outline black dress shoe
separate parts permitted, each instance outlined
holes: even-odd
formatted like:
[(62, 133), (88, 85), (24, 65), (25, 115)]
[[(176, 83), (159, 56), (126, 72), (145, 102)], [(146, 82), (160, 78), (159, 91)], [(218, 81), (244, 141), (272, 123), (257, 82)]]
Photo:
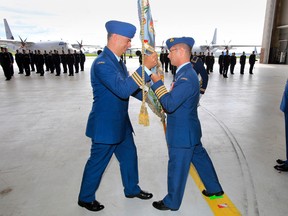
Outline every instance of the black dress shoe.
[(98, 201), (94, 200), (94, 201), (89, 203), (80, 201), (79, 199), (78, 201), (78, 205), (87, 209), (91, 211), (99, 211), (103, 209), (104, 209), (104, 205), (101, 205)]
[(205, 189), (204, 191), (203, 189), (202, 194), (208, 197), (215, 196), (221, 196), (225, 193), (222, 191), (215, 193), (208, 193)]
[(150, 199), (154, 196), (152, 195), (154, 194), (146, 192), (141, 190), (140, 193), (139, 193), (135, 195), (126, 195), (125, 194), (126, 198), (134, 198), (136, 197), (140, 199), (144, 199), (145, 200)]
[(283, 165), (278, 165), (274, 166), (275, 169), (279, 171), (286, 172), (288, 171), (288, 166), (285, 164), (281, 164)]
[(281, 159), (277, 159), (276, 162), (281, 165), (285, 163), (286, 161)]
[(156, 201), (152, 203), (153, 207), (154, 207), (159, 210), (167, 210), (176, 211), (179, 209), (172, 209), (166, 206), (165, 205), (163, 202), (163, 200), (159, 200), (161, 201)]

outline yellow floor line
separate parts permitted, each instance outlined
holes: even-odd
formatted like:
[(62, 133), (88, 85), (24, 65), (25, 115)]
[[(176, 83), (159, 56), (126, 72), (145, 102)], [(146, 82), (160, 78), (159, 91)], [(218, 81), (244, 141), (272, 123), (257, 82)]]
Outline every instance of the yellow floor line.
[[(210, 207), (215, 216), (241, 216), (241, 214), (240, 212), (232, 202), (229, 198), (225, 192), (224, 195), (216, 198), (217, 199), (210, 198), (203, 195), (204, 198)], [(191, 164), (190, 173), (191, 177), (193, 178), (200, 191), (204, 190), (205, 188), (194, 166), (192, 165)]]

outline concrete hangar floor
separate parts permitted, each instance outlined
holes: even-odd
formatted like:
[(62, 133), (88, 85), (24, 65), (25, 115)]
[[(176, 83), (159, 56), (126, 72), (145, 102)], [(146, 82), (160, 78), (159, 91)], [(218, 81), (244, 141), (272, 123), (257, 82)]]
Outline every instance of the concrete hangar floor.
[[(85, 71), (71, 77), (62, 74), (59, 78), (47, 71), (43, 78), (34, 73), (29, 77), (18, 74), (18, 68), (14, 65), (15, 74), (11, 81), (6, 81), (1, 67), (0, 70), (0, 172), (0, 216), (66, 216), (90, 215), (129, 216), (151, 216), (155, 215), (200, 216), (216, 215), (202, 195), (194, 179), (189, 175), (181, 208), (176, 212), (161, 212), (152, 207), (152, 202), (163, 198), (167, 191), (167, 170), (168, 154), (162, 124), (157, 116), (149, 109), (150, 126), (146, 127), (138, 124), (138, 118), (141, 102), (131, 97), (129, 114), (135, 131), (134, 137), (138, 152), (140, 183), (141, 188), (154, 194), (152, 200), (127, 199), (124, 195), (117, 159), (113, 157), (104, 175), (96, 198), (106, 207), (103, 211), (94, 213), (78, 206), (77, 199), (84, 166), (89, 155), (90, 141), (84, 134), (88, 115), (92, 105), (92, 93), (90, 83), (90, 68), (93, 58), (88, 58), (85, 65)], [(225, 193), (242, 215), (283, 216), (288, 214), (288, 173), (279, 173), (273, 167), (277, 158), (285, 158), (285, 141), (284, 116), (279, 107), (287, 77), (287, 65), (273, 65), (255, 64), (254, 75), (249, 75), (247, 63), (244, 75), (240, 75), (238, 62), (234, 75), (228, 74), (228, 79), (224, 79), (218, 72), (218, 64), (214, 65), (214, 72), (209, 75), (208, 89), (200, 101), (199, 114), (203, 132), (202, 141), (212, 160)], [(138, 58), (127, 59), (127, 67), (131, 71), (138, 67)], [(169, 86), (172, 80), (171, 72), (165, 74), (165, 85)]]

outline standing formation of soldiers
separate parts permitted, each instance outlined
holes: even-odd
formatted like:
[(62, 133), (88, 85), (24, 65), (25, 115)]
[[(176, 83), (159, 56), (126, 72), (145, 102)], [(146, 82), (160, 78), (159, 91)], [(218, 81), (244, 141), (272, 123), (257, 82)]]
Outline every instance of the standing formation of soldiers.
[[(19, 74), (25, 74), (25, 76), (31, 76), (31, 71), (35, 71), (41, 75), (39, 76), (44, 76), (44, 71), (49, 71), (53, 74), (56, 70), (56, 76), (60, 76), (61, 72), (61, 65), (62, 63), (63, 73), (69, 73), (69, 76), (74, 76), (74, 72), (78, 74), (79, 70), (84, 71), (84, 64), (86, 59), (85, 55), (81, 50), (78, 54), (75, 49), (73, 53), (69, 49), (67, 54), (63, 49), (60, 55), (57, 50), (51, 51), (48, 54), (45, 49), (43, 55), (40, 50), (31, 51), (23, 49), (22, 51), (16, 50), (15, 56), (15, 60), (17, 65), (19, 69)], [(219, 72), (224, 78), (228, 78), (227, 74), (230, 66), (230, 73), (234, 75), (234, 69), (237, 62), (235, 52), (230, 57), (228, 49), (225, 55), (223, 50), (221, 54), (218, 58)], [(10, 80), (13, 76), (14, 72), (13, 67), (14, 59), (12, 54), (5, 47), (1, 47), (0, 58), (0, 63), (3, 69), (6, 80)], [(206, 56), (203, 51), (198, 54), (195, 51), (192, 56), (196, 56), (201, 59), (202, 63), (206, 66), (206, 70), (207, 74), (213, 71), (215, 60), (213, 53), (208, 52)], [(168, 57), (168, 49), (164, 53), (164, 48), (160, 54), (160, 60), (162, 64), (162, 68), (166, 73), (169, 70), (174, 74), (177, 68), (172, 66)], [(253, 68), (256, 60), (256, 56), (254, 50), (249, 59), (249, 65), (250, 63), (249, 73), (253, 75)], [(246, 61), (246, 56), (244, 51), (240, 58), (240, 74), (244, 74), (244, 70)]]
[[(234, 74), (234, 68), (237, 62), (237, 61), (235, 53), (234, 51), (230, 57), (229, 52), (227, 49), (226, 54), (225, 56), (223, 51), (221, 55), (220, 55), (218, 59), (219, 69), (219, 73), (222, 74), (223, 72), (223, 77), (226, 78), (228, 77), (227, 74), (229, 66), (230, 66), (230, 73), (233, 74)], [(250, 66), (249, 70), (249, 74), (253, 74), (253, 69), (254, 65), (257, 60), (256, 59), (255, 51), (253, 51), (251, 55), (249, 57), (249, 62)], [(241, 66), (240, 67), (240, 74), (244, 74), (244, 70), (246, 62), (246, 55), (244, 51), (240, 57), (240, 61), (239, 62)]]
[[(234, 74), (234, 69), (237, 62), (237, 60), (235, 52), (233, 52), (231, 56), (229, 53), (229, 49), (228, 51), (227, 49), (225, 55), (223, 50), (218, 58), (219, 69), (219, 73), (225, 78), (228, 78), (228, 72), (230, 68), (230, 74)], [(213, 70), (214, 65), (215, 61), (215, 58), (212, 52), (208, 52), (206, 56), (203, 51), (198, 54), (194, 52), (191, 58), (191, 60), (193, 56), (197, 56), (202, 61), (205, 66), (206, 64), (206, 70), (207, 74), (214, 71)], [(162, 69), (165, 69), (165, 73), (166, 71), (167, 73), (169, 68), (173, 75), (177, 69), (170, 64), (170, 60), (168, 57), (168, 51), (167, 49), (165, 53), (163, 48), (162, 49), (160, 55), (160, 60), (162, 64)], [(249, 62), (250, 66), (249, 71), (250, 74), (253, 74), (253, 69), (256, 59), (255, 51), (253, 51), (251, 55), (249, 57)], [(244, 74), (244, 70), (246, 61), (246, 56), (244, 51), (243, 53), (240, 57), (240, 74)]]
[[(75, 49), (73, 54), (69, 49), (67, 55), (63, 49), (60, 55), (57, 50), (51, 51), (48, 54), (45, 49), (43, 54), (40, 50), (31, 51), (33, 50), (28, 50), (23, 49), (22, 51), (16, 50), (15, 56), (15, 60), (19, 70), (19, 74), (24, 74), (25, 71), (25, 76), (30, 76), (32, 71), (36, 71), (40, 76), (44, 76), (44, 71), (49, 71), (53, 74), (56, 70), (56, 76), (60, 76), (61, 72), (61, 65), (62, 63), (63, 73), (68, 73), (67, 67), (68, 65), (69, 72), (69, 76), (74, 76), (74, 66), (77, 74), (79, 71), (79, 65), (81, 71), (84, 71), (84, 64), (86, 59), (85, 55), (81, 50), (78, 54)], [(1, 65), (5, 74), (6, 80), (10, 80), (14, 73), (13, 67), (14, 59), (12, 54), (6, 50), (8, 49), (1, 46), (0, 61)]]

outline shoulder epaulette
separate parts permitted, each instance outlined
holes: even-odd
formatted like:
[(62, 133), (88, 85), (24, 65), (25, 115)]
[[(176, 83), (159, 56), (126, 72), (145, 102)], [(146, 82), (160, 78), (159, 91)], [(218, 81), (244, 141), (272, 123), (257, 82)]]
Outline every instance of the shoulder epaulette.
[(97, 62), (97, 64), (105, 64), (105, 62), (104, 61), (101, 61)]

